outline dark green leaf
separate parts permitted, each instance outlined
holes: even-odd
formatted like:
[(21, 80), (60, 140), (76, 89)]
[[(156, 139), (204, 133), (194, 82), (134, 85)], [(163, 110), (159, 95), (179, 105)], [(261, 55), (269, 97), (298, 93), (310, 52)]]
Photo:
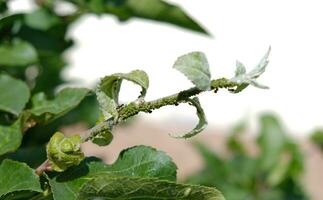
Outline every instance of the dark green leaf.
[(42, 192), (40, 185), (39, 178), (35, 173), (33, 169), (32, 169), (28, 166), (26, 164), (15, 161), (9, 160), (4, 160), (0, 166), (0, 197), (1, 197), (12, 192), (19, 191), (27, 190), (31, 191)]
[(63, 115), (77, 106), (85, 97), (88, 94), (89, 90), (84, 88), (65, 88), (57, 94), (55, 98), (52, 100), (47, 100), (44, 93), (39, 93), (34, 96), (33, 96), (32, 100), (33, 106), (30, 112), (33, 116), (37, 118), (38, 121), (43, 122), (47, 122)]
[[(47, 159), (46, 150), (45, 144), (41, 146), (39, 146), (25, 147), (17, 149), (15, 152), (7, 154), (3, 157), (5, 158), (25, 163), (31, 167), (34, 168), (38, 167), (39, 165), (43, 163), (43, 161)], [(1, 158), (0, 161), (1, 163)]]
[(93, 12), (98, 14), (109, 13), (115, 15), (122, 21), (126, 20), (133, 17), (142, 18), (155, 21), (164, 22), (175, 25), (180, 27), (199, 32), (204, 34), (208, 34), (206, 30), (187, 14), (183, 9), (176, 5), (168, 3), (162, 0), (86, 0), (75, 0), (71, 1), (82, 7), (87, 7), (87, 9)]
[(96, 92), (98, 101), (100, 105), (100, 108), (104, 116), (105, 120), (106, 120), (112, 117), (116, 118), (118, 114), (117, 112), (117, 108), (119, 104), (118, 100), (120, 87), (123, 79), (130, 81), (140, 86), (141, 86), (142, 90), (140, 95), (139, 98), (143, 98), (146, 94), (146, 92), (149, 86), (149, 80), (147, 74), (143, 71), (139, 70), (135, 70), (128, 73), (118, 73), (107, 76), (101, 79), (101, 81), (97, 88)]
[(200, 52), (193, 52), (184, 55), (178, 58), (173, 66), (176, 69), (185, 75), (198, 89), (203, 90), (208, 90), (210, 89), (211, 81), (211, 76), (207, 59), (204, 53)]
[(187, 133), (171, 133), (170, 136), (177, 138), (188, 138), (193, 136), (203, 131), (207, 125), (207, 121), (205, 115), (205, 114), (199, 102), (199, 99), (196, 97), (192, 98), (194, 99), (188, 99), (188, 102), (193, 106), (196, 108), (198, 119), (199, 117), (199, 121), (198, 123), (194, 129)]
[(179, 26), (185, 28), (206, 34), (208, 34), (206, 30), (202, 27), (179, 7), (166, 2), (161, 0), (126, 0), (125, 3), (126, 10), (128, 11), (129, 17), (138, 17), (158, 21), (165, 22)]
[(1, 1), (0, 4), (0, 14), (1, 14), (7, 11), (8, 8), (7, 3), (6, 1)]
[(103, 200), (114, 199), (130, 199), (143, 200), (141, 199), (150, 200), (158, 199), (179, 200), (225, 200), (221, 193), (215, 188), (200, 186), (181, 184), (164, 180), (160, 180), (153, 178), (131, 177), (114, 177), (110, 175), (101, 175), (86, 183), (82, 188), (80, 193), (79, 200), (87, 200), (94, 199), (98, 198)]
[(144, 146), (137, 146), (122, 151), (119, 156), (118, 160), (110, 167), (110, 171), (116, 176), (128, 176), (151, 177), (155, 177), (166, 180), (175, 181), (176, 179), (176, 172), (177, 168), (175, 164), (173, 163), (172, 159), (163, 152), (150, 147)]
[(37, 57), (37, 53), (34, 47), (28, 43), (24, 41), (17, 39), (16, 39), (10, 44), (4, 44), (0, 45), (0, 65), (7, 66), (27, 66), (27, 65), (36, 63), (38, 58)]
[(105, 174), (112, 176), (124, 176), (147, 177), (151, 177), (168, 180), (176, 180), (176, 166), (166, 154), (150, 147), (142, 146), (137, 146), (125, 150), (121, 152), (117, 161), (111, 165), (107, 165), (100, 161), (89, 158), (82, 162), (79, 166), (71, 168), (68, 170), (50, 179), (49, 180), (51, 185), (55, 200), (67, 199), (70, 200), (76, 200), (78, 192), (84, 183), (96, 176), (101, 176)]
[(16, 32), (20, 29), (22, 21), (23, 21), (23, 14), (13, 14), (3, 17), (0, 18), (0, 35), (2, 36), (0, 39), (1, 42), (6, 41), (8, 40), (6, 39), (11, 39)]
[(21, 125), (21, 121), (20, 119), (10, 126), (4, 126), (0, 125), (0, 155), (2, 155), (6, 153), (14, 151), (19, 148), (20, 144), (21, 146), (22, 136)]
[(16, 79), (4, 74), (0, 74), (0, 110), (4, 111), (9, 112), (17, 116), (23, 109), (28, 101), (30, 97), (30, 92), (28, 87), (23, 81)]

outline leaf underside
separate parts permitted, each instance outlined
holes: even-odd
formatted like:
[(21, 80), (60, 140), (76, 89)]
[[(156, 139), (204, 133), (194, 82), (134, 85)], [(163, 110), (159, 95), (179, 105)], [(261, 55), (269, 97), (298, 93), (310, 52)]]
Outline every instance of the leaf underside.
[(82, 188), (80, 194), (79, 199), (81, 200), (100, 199), (104, 200), (113, 199), (121, 199), (152, 200), (156, 199), (163, 200), (161, 199), (188, 200), (224, 200), (224, 198), (220, 192), (215, 188), (200, 186), (195, 186), (171, 182), (164, 180), (160, 180), (153, 178), (129, 177), (115, 177), (108, 175), (103, 175), (95, 178), (86, 183)]

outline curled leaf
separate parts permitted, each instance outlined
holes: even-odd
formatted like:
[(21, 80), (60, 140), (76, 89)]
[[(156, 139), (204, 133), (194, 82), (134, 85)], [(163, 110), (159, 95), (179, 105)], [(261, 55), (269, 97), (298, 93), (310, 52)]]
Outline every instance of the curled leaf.
[(146, 94), (147, 90), (149, 86), (149, 80), (148, 76), (144, 71), (140, 70), (135, 70), (128, 73), (118, 73), (107, 76), (101, 79), (101, 81), (97, 87), (96, 92), (98, 103), (99, 101), (100, 108), (104, 116), (105, 121), (106, 120), (112, 117), (115, 119), (118, 115), (117, 108), (120, 105), (118, 100), (120, 88), (123, 79), (130, 81), (142, 87), (141, 93), (138, 98), (144, 98)]
[(269, 62), (268, 58), (271, 50), (270, 46), (267, 52), (256, 67), (248, 73), (247, 74), (245, 66), (240, 62), (238, 60), (236, 63), (236, 67), (235, 76), (230, 80), (233, 82), (240, 84), (236, 89), (234, 92), (235, 93), (241, 92), (243, 90), (249, 85), (252, 85), (259, 88), (264, 89), (268, 89), (268, 87), (257, 82), (256, 79), (262, 74), (263, 74)]
[(189, 53), (179, 57), (176, 61), (173, 67), (185, 75), (198, 89), (203, 90), (208, 90), (210, 89), (211, 81), (211, 76), (207, 59), (204, 53), (200, 52), (192, 52), (190, 53)]
[(197, 117), (198, 115), (199, 121), (197, 125), (196, 125), (194, 129), (187, 133), (171, 133), (170, 136), (177, 138), (189, 138), (199, 133), (204, 130), (207, 125), (207, 122), (204, 111), (201, 106), (198, 98), (196, 97), (192, 99), (188, 99), (189, 104), (195, 107), (197, 112)]
[(56, 132), (51, 138), (47, 146), (47, 156), (50, 162), (52, 169), (55, 171), (61, 172), (72, 166), (77, 165), (84, 159), (84, 155), (81, 151), (80, 147), (81, 143), (81, 138), (79, 135), (75, 135), (70, 137), (65, 137), (64, 134), (60, 133), (61, 132)]
[(110, 144), (113, 139), (112, 129), (113, 125), (113, 120), (110, 119), (106, 121), (102, 123), (101, 123), (99, 127), (95, 127), (94, 130), (91, 130), (91, 136), (86, 140), (90, 140), (94, 143), (100, 146), (105, 146), (109, 144)]

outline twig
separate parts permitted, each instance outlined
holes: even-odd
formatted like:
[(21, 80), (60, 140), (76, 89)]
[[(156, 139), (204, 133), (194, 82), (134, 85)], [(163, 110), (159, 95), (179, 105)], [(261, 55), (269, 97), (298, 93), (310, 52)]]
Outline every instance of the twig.
[[(152, 101), (144, 102), (146, 101), (133, 102), (121, 107), (118, 111), (119, 115), (118, 119), (113, 121), (109, 120), (103, 122), (80, 134), (81, 138), (83, 142), (90, 140), (93, 137), (99, 134), (103, 131), (107, 129), (112, 129), (112, 127), (125, 120), (141, 112), (151, 113), (153, 110), (158, 109), (164, 106), (173, 105), (177, 105), (180, 103), (186, 103), (188, 98), (198, 95), (204, 91), (197, 88), (196, 86), (192, 88), (188, 89), (175, 94), (158, 99)], [(239, 85), (225, 78), (222, 78), (211, 81), (211, 90), (217, 92), (221, 88), (225, 88), (230, 91), (235, 90), (233, 89)], [(50, 162), (47, 160), (36, 169), (36, 173), (39, 175), (46, 171), (51, 171)]]

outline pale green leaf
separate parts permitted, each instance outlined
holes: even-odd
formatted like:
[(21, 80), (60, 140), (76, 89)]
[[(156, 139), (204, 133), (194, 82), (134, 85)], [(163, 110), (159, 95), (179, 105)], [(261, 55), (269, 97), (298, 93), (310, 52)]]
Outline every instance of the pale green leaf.
[(178, 58), (173, 66), (176, 69), (185, 75), (198, 89), (203, 90), (208, 90), (210, 89), (211, 81), (211, 76), (207, 59), (204, 53), (200, 52), (192, 52), (187, 54), (186, 54)]
[(100, 199), (104, 200), (113, 199), (130, 199), (143, 200), (141, 199), (150, 200), (158, 199), (179, 200), (224, 200), (223, 195), (216, 188), (201, 186), (182, 184), (177, 183), (164, 180), (159, 180), (155, 178), (129, 177), (114, 177), (110, 175), (101, 175), (86, 183), (82, 188), (80, 194), (79, 199), (81, 200)]
[(24, 41), (15, 38), (11, 44), (1, 44), (0, 47), (0, 66), (25, 66), (36, 63), (38, 59), (38, 56), (36, 51), (34, 47), (28, 43)]
[(43, 94), (45, 93), (39, 93), (34, 96), (33, 95), (32, 101), (33, 105), (31, 109), (30, 108), (30, 112), (38, 121), (43, 122), (47, 122), (51, 120), (55, 119), (65, 114), (80, 104), (80, 103), (85, 97), (88, 94), (89, 90), (84, 88), (65, 88), (59, 92), (53, 100), (47, 100), (45, 95)]
[(13, 78), (8, 75), (4, 74), (0, 74), (0, 110), (8, 112), (18, 116), (23, 109), (28, 101), (30, 97), (30, 92), (28, 87), (23, 81)]
[(14, 151), (19, 148), (20, 144), (21, 146), (22, 137), (23, 137), (21, 129), (21, 121), (19, 118), (15, 123), (10, 126), (6, 126), (0, 125), (0, 155), (2, 155), (6, 153)]
[(111, 176), (123, 176), (146, 177), (153, 177), (166, 180), (176, 180), (176, 166), (171, 159), (165, 153), (149, 147), (143, 146), (137, 146), (122, 151), (114, 164), (108, 165), (97, 159), (89, 158), (85, 159), (79, 166), (73, 167), (62, 173), (61, 173), (56, 176), (49, 179), (53, 194), (55, 200), (67, 199), (70, 200), (78, 200), (77, 195), (84, 183), (94, 177), (103, 175), (105, 174)]
[(244, 64), (237, 60), (236, 63), (236, 67), (235, 76), (237, 76), (242, 75), (246, 73), (246, 69), (244, 65)]
[(235, 93), (236, 93), (240, 92), (246, 88), (250, 85), (252, 85), (258, 88), (264, 89), (268, 89), (268, 87), (259, 83), (258, 83), (256, 79), (262, 74), (264, 73), (269, 62), (268, 58), (271, 50), (270, 46), (269, 49), (256, 67), (248, 73), (246, 71), (245, 67), (241, 62), (237, 61), (236, 64), (236, 68), (235, 75), (231, 80), (231, 81), (239, 84), (239, 85), (234, 92)]
[(205, 115), (205, 114), (199, 102), (199, 99), (196, 97), (192, 98), (194, 99), (188, 99), (188, 102), (193, 106), (196, 108), (196, 112), (199, 119), (199, 121), (197, 125), (196, 125), (194, 129), (187, 133), (171, 133), (170, 136), (177, 138), (188, 138), (193, 136), (201, 132), (205, 129), (207, 125), (207, 121)]
[(112, 117), (117, 119), (117, 108), (119, 104), (118, 100), (120, 87), (121, 87), (122, 80), (130, 81), (138, 85), (142, 88), (139, 98), (145, 97), (147, 90), (149, 86), (149, 80), (148, 76), (144, 71), (140, 70), (135, 70), (128, 73), (118, 73), (107, 76), (101, 79), (101, 81), (98, 86), (96, 92), (98, 101), (100, 105), (100, 108), (104, 116), (105, 121), (106, 120)]
[(44, 8), (42, 8), (26, 14), (25, 17), (25, 21), (26, 25), (35, 29), (37, 29), (45, 31), (47, 30), (56, 24), (59, 23), (59, 18), (55, 15), (51, 14), (49, 11)]
[(0, 166), (0, 197), (1, 197), (7, 194), (18, 191), (29, 191), (42, 192), (40, 185), (39, 178), (35, 173), (34, 170), (25, 164), (20, 162), (9, 160), (3, 160)]

